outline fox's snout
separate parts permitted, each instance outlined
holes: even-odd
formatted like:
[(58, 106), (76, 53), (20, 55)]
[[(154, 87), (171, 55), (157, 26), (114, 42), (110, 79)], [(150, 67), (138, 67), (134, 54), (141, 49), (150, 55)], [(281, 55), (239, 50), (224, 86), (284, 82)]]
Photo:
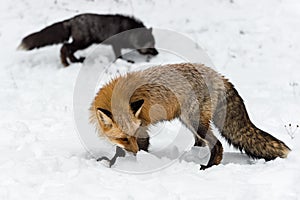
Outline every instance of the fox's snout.
[(154, 55), (152, 56), (158, 55), (158, 51), (154, 48), (143, 48), (145, 49), (141, 49), (137, 50), (140, 51), (138, 52), (144, 55)]
[(154, 48), (151, 48), (147, 50), (151, 53), (149, 54), (156, 56), (154, 55), (158, 55), (158, 51)]
[(111, 139), (112, 142), (115, 143), (122, 148), (126, 150), (135, 154), (139, 151), (139, 148), (137, 143), (137, 139), (135, 137), (131, 136), (123, 138), (119, 138)]

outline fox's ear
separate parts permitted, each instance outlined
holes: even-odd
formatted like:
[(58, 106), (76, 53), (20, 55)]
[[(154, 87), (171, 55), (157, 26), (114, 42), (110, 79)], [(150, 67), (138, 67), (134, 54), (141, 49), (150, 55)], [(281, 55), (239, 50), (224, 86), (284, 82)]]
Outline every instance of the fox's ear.
[(99, 117), (102, 121), (104, 124), (112, 124), (112, 115), (110, 111), (100, 108), (97, 108), (97, 112), (99, 116)]
[(152, 34), (152, 27), (148, 29)]
[(142, 107), (144, 103), (144, 100), (142, 99), (131, 103), (130, 105), (131, 109), (133, 112), (133, 114), (136, 115), (134, 116), (138, 118), (138, 117), (141, 111)]

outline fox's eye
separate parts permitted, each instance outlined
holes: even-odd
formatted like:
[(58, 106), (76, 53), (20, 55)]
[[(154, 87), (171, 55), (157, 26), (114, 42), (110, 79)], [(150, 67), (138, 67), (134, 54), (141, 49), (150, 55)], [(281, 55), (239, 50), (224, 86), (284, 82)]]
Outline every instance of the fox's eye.
[(128, 138), (120, 138), (121, 141), (125, 142), (129, 142)]
[(110, 128), (112, 128), (112, 124), (105, 124), (106, 128), (112, 129)]

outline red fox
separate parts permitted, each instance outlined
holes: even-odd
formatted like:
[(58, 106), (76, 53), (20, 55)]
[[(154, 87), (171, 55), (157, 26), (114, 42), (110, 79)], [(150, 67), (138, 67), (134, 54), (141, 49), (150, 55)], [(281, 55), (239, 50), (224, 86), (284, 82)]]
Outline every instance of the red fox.
[(213, 135), (210, 122), (213, 122), (220, 132), (223, 137), (231, 144), (251, 157), (258, 159), (262, 158), (267, 161), (275, 159), (277, 157), (286, 158), (291, 149), (281, 141), (256, 127), (250, 120), (242, 99), (235, 88), (228, 80), (212, 69), (201, 64), (181, 63), (183, 64), (173, 64), (149, 68), (143, 71), (132, 72), (114, 79), (99, 90), (90, 108), (90, 119), (91, 123), (95, 124), (101, 135), (105, 135), (110, 141), (127, 150), (135, 153), (141, 150), (148, 151), (149, 141), (149, 137), (147, 133), (147, 128), (150, 124), (154, 124), (161, 121), (169, 121), (177, 118), (195, 135), (195, 146), (208, 146), (211, 153), (207, 166), (201, 166), (201, 169), (205, 169), (214, 165), (219, 165), (222, 159), (223, 149), (221, 142)]

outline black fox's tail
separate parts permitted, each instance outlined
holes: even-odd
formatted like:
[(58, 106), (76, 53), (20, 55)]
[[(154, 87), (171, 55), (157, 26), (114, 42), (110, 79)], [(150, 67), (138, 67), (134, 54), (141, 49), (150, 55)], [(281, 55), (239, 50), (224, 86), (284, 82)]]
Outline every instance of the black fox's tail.
[(38, 32), (33, 33), (25, 37), (22, 41), (18, 48), (18, 49), (23, 50), (31, 50), (31, 49), (43, 47), (48, 45), (62, 43), (68, 40), (70, 36), (71, 32), (70, 25), (66, 22), (68, 21), (61, 21), (63, 22), (58, 22), (51, 25), (45, 28)]
[(281, 141), (269, 134), (261, 130), (254, 125), (250, 120), (244, 104), (242, 99), (232, 84), (226, 81), (225, 80), (225, 84), (226, 92), (224, 102), (220, 102), (216, 111), (213, 119), (214, 123), (226, 140), (235, 147), (244, 152), (251, 157), (259, 159), (262, 158), (267, 161), (275, 159), (277, 157), (285, 158), (290, 151), (289, 147)]

